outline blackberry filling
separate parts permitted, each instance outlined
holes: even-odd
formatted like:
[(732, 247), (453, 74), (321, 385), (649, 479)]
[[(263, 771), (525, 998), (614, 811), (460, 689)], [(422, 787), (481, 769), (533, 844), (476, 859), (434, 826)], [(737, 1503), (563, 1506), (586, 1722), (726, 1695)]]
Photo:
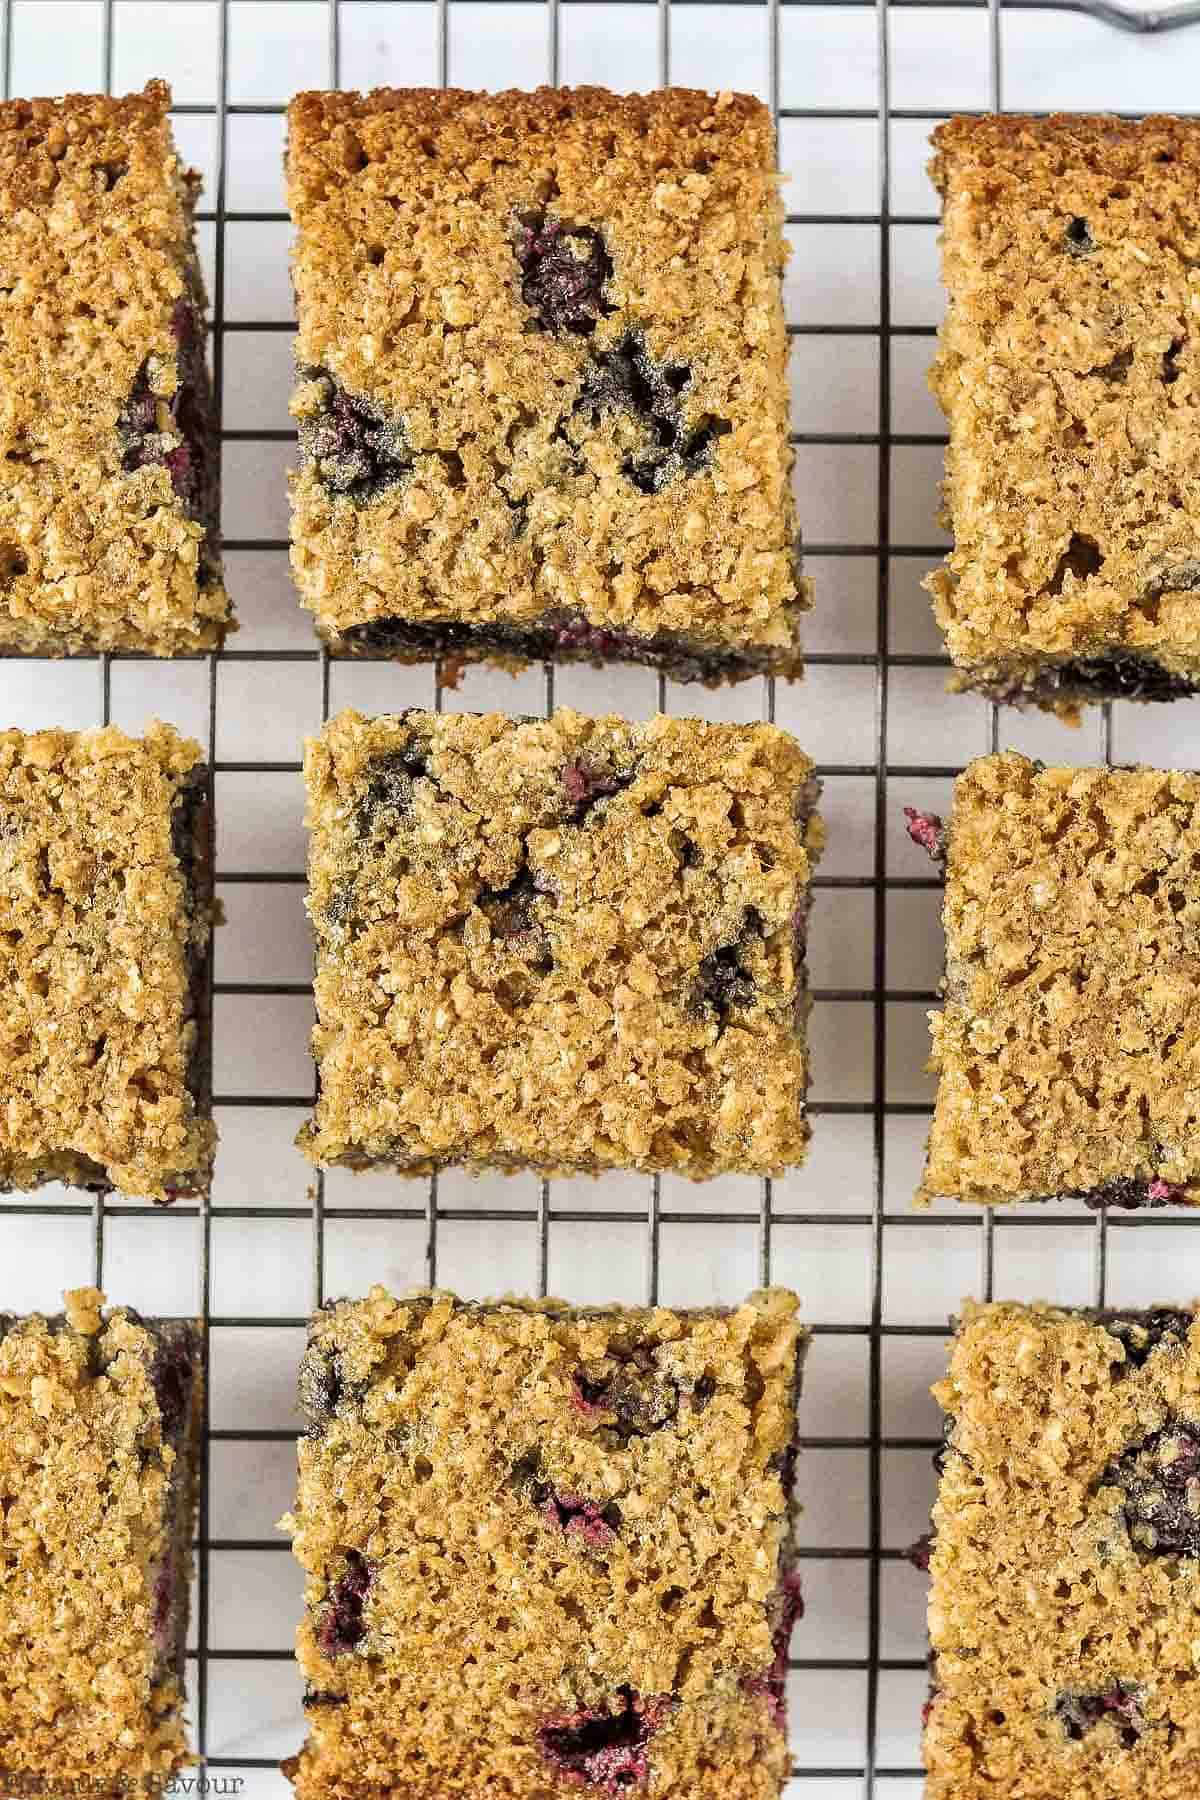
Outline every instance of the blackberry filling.
[(904, 806), (903, 813), (907, 834), (914, 844), (925, 851), (932, 860), (939, 864), (944, 863), (947, 851), (945, 826), (941, 817), (935, 813), (919, 810), (910, 806)]
[(156, 395), (151, 386), (151, 357), (144, 359), (116, 424), (124, 448), (121, 464), (127, 474), (154, 465), (167, 468), (174, 491), (190, 517), (210, 525), (214, 519), (216, 473), (211, 452), (211, 408), (203, 334), (196, 308), (187, 298), (176, 303), (171, 328), (178, 346), (176, 391), (169, 399)]
[(786, 1730), (786, 1686), (790, 1640), (795, 1625), (803, 1615), (804, 1609), (799, 1575), (789, 1569), (780, 1582), (780, 1615), (772, 1635), (773, 1658), (769, 1669), (763, 1674), (743, 1678), (741, 1685), (746, 1693), (765, 1696), (774, 1725), (781, 1730)]
[(546, 1522), (595, 1549), (605, 1548), (615, 1540), (620, 1523), (620, 1510), (612, 1503), (602, 1504), (574, 1492), (559, 1492), (548, 1484), (538, 1483), (531, 1489), (534, 1502)]
[(430, 776), (427, 747), (411, 745), (372, 760), (369, 766), (368, 778), (354, 814), (355, 835), (364, 838), (374, 836), (380, 829), (389, 834), (395, 818), (411, 811), (414, 781)]
[(743, 960), (747, 938), (756, 933), (761, 936), (763, 923), (753, 908), (745, 913), (742, 934), (737, 943), (722, 945), (703, 959), (699, 966), (696, 993), (699, 1005), (713, 1008), (717, 1017), (719, 1032), (724, 1030), (733, 1011), (753, 1004), (757, 991), (757, 985), (752, 974), (745, 966)]
[(1097, 1211), (1104, 1207), (1112, 1207), (1122, 1210), (1155, 1209), (1178, 1203), (1183, 1197), (1183, 1191), (1156, 1177), (1148, 1181), (1130, 1177), (1117, 1178), (1091, 1190), (1068, 1190), (1055, 1198), (1081, 1200), (1090, 1210)]
[(566, 1777), (578, 1783), (590, 1785), (609, 1795), (623, 1793), (648, 1777), (650, 1770), (648, 1747), (674, 1704), (669, 1695), (643, 1697), (626, 1685), (617, 1690), (617, 1709), (583, 1710), (575, 1714), (546, 1721), (537, 1732), (538, 1747), (546, 1760)]
[(1184, 1420), (1175, 1420), (1124, 1452), (1099, 1478), (1100, 1487), (1115, 1486), (1125, 1494), (1123, 1513), (1130, 1540), (1138, 1550), (1154, 1555), (1200, 1556), (1200, 1429)]
[(642, 1349), (619, 1361), (611, 1374), (600, 1365), (588, 1365), (574, 1374), (572, 1399), (577, 1410), (614, 1430), (624, 1442), (635, 1436), (649, 1435), (671, 1423), (678, 1411), (679, 1393), (674, 1384), (661, 1378), (649, 1352)]
[(193, 1342), (189, 1336), (173, 1338), (161, 1343), (150, 1369), (150, 1378), (161, 1413), (161, 1430), (164, 1441), (176, 1438), (189, 1417), (195, 1371)]
[(1140, 1705), (1139, 1691), (1131, 1685), (1118, 1681), (1105, 1691), (1090, 1693), (1061, 1689), (1054, 1702), (1054, 1712), (1069, 1740), (1080, 1741), (1099, 1723), (1108, 1719), (1117, 1727), (1120, 1743), (1126, 1748), (1132, 1748), (1138, 1742), (1145, 1724)]
[(923, 1534), (903, 1552), (905, 1559), (920, 1572), (928, 1574), (936, 1535), (931, 1531)]
[(596, 355), (576, 402), (576, 412), (593, 419), (603, 412), (628, 412), (644, 425), (648, 443), (642, 451), (625, 459), (621, 472), (642, 494), (657, 494), (678, 476), (693, 477), (711, 464), (713, 442), (730, 431), (729, 421), (706, 414), (690, 432), (684, 429), (679, 397), (691, 382), (691, 369), (685, 364), (661, 364), (651, 355), (638, 333), (627, 333), (612, 350)]
[(328, 491), (359, 506), (372, 504), (411, 472), (412, 460), (402, 422), (391, 417), (364, 395), (349, 392), (323, 367), (303, 370), (301, 379), (322, 384), (323, 408), (318, 414), (300, 419), (298, 436), (302, 453)]
[(1126, 699), (1150, 703), (1164, 702), (1200, 693), (1200, 681), (1171, 671), (1153, 658), (1119, 651), (1095, 657), (1074, 659), (1060, 664), (1047, 664), (1029, 672), (976, 680), (971, 685), (986, 697), (1002, 704), (1048, 703), (1053, 701)]
[(604, 289), (614, 270), (601, 233), (592, 227), (573, 226), (539, 213), (519, 223), (514, 251), (521, 273), (522, 302), (534, 313), (538, 327), (554, 335), (591, 335), (599, 319), (615, 310), (605, 299)]
[(572, 807), (572, 821), (581, 823), (597, 802), (625, 789), (634, 780), (633, 772), (623, 773), (603, 769), (583, 758), (578, 758), (565, 763), (562, 773), (563, 784)]
[(705, 646), (679, 633), (666, 632), (645, 636), (593, 624), (580, 613), (557, 608), (542, 615), (542, 623), (527, 628), (496, 624), (473, 626), (458, 621), (420, 622), (389, 616), (350, 626), (338, 635), (336, 647), (352, 655), (395, 657), (402, 660), (509, 657), (530, 661), (586, 662), (600, 665), (612, 658), (664, 671), (676, 680), (714, 684), (773, 671), (789, 660), (793, 652), (757, 647)]
[(1111, 1335), (1121, 1341), (1125, 1348), (1125, 1364), (1142, 1367), (1151, 1354), (1162, 1345), (1178, 1349), (1187, 1343), (1194, 1315), (1175, 1309), (1160, 1308), (1142, 1312), (1096, 1312), (1090, 1315)]
[(318, 1647), (325, 1656), (333, 1658), (354, 1650), (366, 1635), (364, 1616), (365, 1600), (373, 1581), (373, 1572), (366, 1560), (359, 1552), (352, 1550), (346, 1553), (346, 1568), (333, 1587), (330, 1605), (318, 1629), (317, 1636)]

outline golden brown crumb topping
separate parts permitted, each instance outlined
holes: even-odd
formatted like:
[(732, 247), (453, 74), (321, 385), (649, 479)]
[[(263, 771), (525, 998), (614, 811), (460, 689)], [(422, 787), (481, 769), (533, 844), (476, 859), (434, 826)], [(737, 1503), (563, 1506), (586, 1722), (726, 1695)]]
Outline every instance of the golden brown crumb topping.
[(728, 1312), (637, 1308), (573, 1311), (556, 1302), (467, 1305), (444, 1293), (395, 1300), (377, 1287), (366, 1300), (333, 1305), (314, 1320), (300, 1391), (313, 1424), (302, 1441), (296, 1513), (283, 1521), (307, 1575), (308, 1615), (297, 1636), (310, 1737), (288, 1770), (301, 1800), (420, 1793), (427, 1800), (554, 1800), (572, 1793), (616, 1794), (633, 1787), (648, 1800), (776, 1800), (788, 1772), (786, 1734), (762, 1684), (775, 1664), (789, 1562), (796, 1391), (804, 1342), (792, 1293), (772, 1288)]
[(946, 1006), (930, 1016), (939, 1083), (923, 1192), (989, 1202), (1091, 1191), (1127, 1179), (1170, 1189), (1180, 1200), (1200, 1195), (1200, 1102), (1193, 1070), (1200, 1043), (1195, 991), (1200, 945), (1200, 777), (1175, 771), (1043, 768), (1014, 752), (977, 760), (956, 780), (943, 910), (948, 951)]
[(101, 1316), (105, 1297), (92, 1287), (67, 1293), (65, 1319), (0, 1317), (0, 1778), (13, 1782), (12, 1792), (87, 1792), (102, 1796), (160, 1788), (187, 1760), (177, 1655), (186, 1609), (201, 1396), (197, 1333), (190, 1326), (148, 1327), (120, 1308)]
[(303, 598), (328, 636), (377, 618), (529, 626), (560, 609), (612, 630), (772, 651), (781, 669), (797, 668), (796, 610), (807, 598), (795, 576), (785, 332), (780, 279), (785, 254), (770, 110), (752, 97), (679, 90), (619, 98), (594, 87), (491, 95), (425, 89), (297, 96), (289, 109), (288, 194), (299, 233), (295, 262), (300, 380), (293, 406), (310, 454), (293, 482), (294, 568)]
[(1118, 649), (1194, 675), (1200, 668), (1200, 518), (1195, 330), (1200, 298), (1200, 128), (1190, 120), (1070, 116), (1037, 119), (1009, 116), (951, 120), (935, 131), (932, 174), (944, 197), (943, 269), (950, 300), (931, 383), (951, 424), (945, 499), (956, 546), (930, 586), (956, 663), (987, 673)]
[(313, 1161), (423, 1171), (448, 1163), (558, 1169), (669, 1168), (700, 1178), (721, 1170), (760, 1172), (799, 1162), (806, 1145), (803, 936), (810, 870), (820, 843), (809, 760), (782, 731), (659, 717), (640, 724), (562, 711), (548, 721), (416, 712), (371, 720), (346, 711), (308, 744), (306, 765), (311, 833), (309, 908), (317, 936), (315, 1048), (321, 1093), (300, 1144)]
[(929, 1625), (934, 1661), (924, 1746), (931, 1800), (1193, 1800), (1200, 1766), (1200, 1648), (1196, 1628), (1200, 1539), (1200, 1342), (1189, 1313), (1162, 1309), (1142, 1315), (1074, 1314), (1043, 1306), (966, 1304), (946, 1379), (932, 1390), (947, 1415), (948, 1443), (934, 1517)]
[(189, 791), (203, 775), (200, 746), (156, 722), (139, 741), (113, 727), (81, 732), (0, 733), (0, 1060), (5, 1072), (0, 1128), (0, 1183), (20, 1189), (50, 1179), (120, 1188), (129, 1194), (165, 1199), (177, 1188), (206, 1188), (216, 1132), (209, 1118), (197, 1116), (193, 1076), (198, 1047), (196, 968), (206, 953), (211, 927), (211, 901), (202, 843), (205, 833), (188, 812)]
[(119, 99), (81, 96), (0, 104), (0, 530), (0, 644), (11, 651), (48, 654), (101, 649), (177, 654), (214, 647), (227, 627), (229, 609), (208, 516), (215, 527), (216, 455), (203, 355), (204, 299), (194, 244), (193, 210), (199, 179), (182, 168), (171, 141), (168, 87), (152, 81), (143, 94)]

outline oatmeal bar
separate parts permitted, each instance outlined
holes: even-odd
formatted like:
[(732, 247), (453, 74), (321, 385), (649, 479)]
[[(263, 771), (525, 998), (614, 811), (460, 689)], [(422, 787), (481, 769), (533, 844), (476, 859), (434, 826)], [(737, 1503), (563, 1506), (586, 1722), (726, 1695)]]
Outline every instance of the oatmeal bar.
[(993, 1204), (1056, 1197), (1128, 1208), (1193, 1202), (1200, 1198), (1200, 1096), (1194, 1075), (1200, 1030), (1195, 998), (1200, 938), (1200, 775), (1144, 769), (1046, 768), (1013, 752), (977, 759), (957, 778), (948, 833), (944, 917), (947, 960), (945, 1009), (930, 1015), (938, 1088), (922, 1194)]
[(789, 1773), (784, 1695), (791, 1629), (801, 1610), (793, 1540), (796, 1404), (806, 1339), (787, 1289), (761, 1290), (736, 1309), (569, 1308), (556, 1301), (467, 1304), (441, 1292), (396, 1301), (377, 1286), (366, 1300), (328, 1306), (313, 1320), (300, 1386), (311, 1429), (301, 1441), (296, 1515), (283, 1521), (307, 1575), (307, 1617), (297, 1634), (310, 1736), (301, 1755), (285, 1766), (300, 1799), (549, 1800), (575, 1793), (643, 1795), (653, 1800), (776, 1800)]
[(190, 1564), (198, 1485), (202, 1371), (200, 1328), (188, 1322), (147, 1322), (125, 1308), (102, 1313), (104, 1295), (88, 1287), (65, 1294), (65, 1316), (0, 1317), (0, 1782), (6, 1795), (157, 1793), (188, 1760), (182, 1714)]
[(141, 740), (112, 727), (90, 731), (0, 732), (0, 1065), (4, 1071), (0, 1132), (0, 1190), (29, 1189), (51, 1180), (100, 1191), (112, 1188), (162, 1201), (207, 1190), (215, 1136), (211, 1113), (207, 970), (212, 914), (212, 875), (207, 774), (199, 746), (155, 721)]
[(448, 1164), (569, 1171), (625, 1167), (705, 1177), (724, 1171), (763, 1173), (800, 1162), (807, 1144), (804, 937), (811, 866), (820, 844), (811, 762), (781, 730), (660, 717), (639, 724), (562, 710), (549, 720), (416, 712), (373, 719), (345, 711), (308, 744), (306, 763), (311, 839), (309, 909), (316, 932), (318, 1102), (298, 1141), (314, 1163), (424, 1173)]
[(289, 108), (288, 195), (297, 230), (298, 384), (293, 403), (304, 462), (292, 485), (294, 576), (321, 635), (335, 651), (397, 658), (630, 660), (711, 684), (760, 672), (799, 673), (798, 614), (809, 599), (797, 567), (781, 273), (786, 255), (770, 111), (756, 98), (675, 89), (644, 96), (544, 88), (532, 93), (411, 90), (299, 95)]
[(1200, 1348), (1192, 1311), (1163, 1306), (1147, 1312), (1070, 1312), (1041, 1305), (967, 1304), (952, 1346), (949, 1377), (932, 1390), (947, 1416), (930, 1560), (932, 1683), (925, 1728), (926, 1800), (1194, 1800), (1200, 1769), (1200, 1696), (1196, 1619), (1200, 1593)]
[(169, 656), (213, 648), (228, 627), (229, 603), (222, 584), (218, 534), (219, 449), (205, 357), (204, 292), (195, 248), (193, 215), (200, 177), (182, 168), (171, 140), (168, 87), (156, 80), (140, 95), (7, 102), (0, 114), (0, 651), (44, 656), (83, 651), (140, 651)]
[(935, 131), (932, 175), (944, 198), (943, 269), (949, 304), (931, 384), (950, 422), (945, 497), (955, 548), (930, 584), (961, 687), (1070, 714), (1078, 702), (1122, 697), (1163, 701), (1200, 689), (1200, 427), (1197, 423), (1195, 334), (1200, 248), (1200, 123), (1176, 119), (1061, 116), (1045, 119), (1006, 116), (953, 119)]

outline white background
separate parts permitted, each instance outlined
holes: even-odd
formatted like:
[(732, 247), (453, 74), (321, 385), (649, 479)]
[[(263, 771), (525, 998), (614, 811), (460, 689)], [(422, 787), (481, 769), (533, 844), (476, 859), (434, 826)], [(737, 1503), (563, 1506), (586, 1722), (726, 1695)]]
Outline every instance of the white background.
[[(270, 1764), (298, 1747), (304, 1728), (290, 1648), (301, 1584), (273, 1523), (292, 1497), (295, 1368), (313, 1298), (424, 1281), (432, 1238), (437, 1280), (468, 1295), (543, 1287), (575, 1300), (735, 1300), (768, 1273), (800, 1290), (816, 1331), (802, 1413), (806, 1617), (795, 1634), (789, 1687), (796, 1775), (788, 1800), (915, 1800), (924, 1669), (923, 1580), (894, 1554), (924, 1529), (938, 1416), (926, 1388), (942, 1369), (945, 1321), (964, 1293), (1135, 1304), (1200, 1291), (1195, 1224), (1169, 1212), (1105, 1223), (1062, 1209), (1017, 1209), (990, 1223), (969, 1207), (911, 1214), (929, 1101), (925, 1017), (942, 959), (936, 884), (898, 822), (901, 804), (944, 805), (952, 771), (992, 744), (993, 718), (982, 701), (944, 696), (940, 647), (919, 582), (945, 542), (934, 521), (942, 425), (923, 382), (938, 314), (935, 197), (924, 174), (928, 130), (951, 109), (1188, 109), (1200, 77), (1200, 31), (1136, 40), (1077, 14), (962, 6), (594, 0), (343, 0), (179, 0), (0, 0), (0, 62), (13, 95), (131, 87), (160, 74), (173, 83), (179, 144), (206, 177), (202, 250), (216, 313), (224, 417), (226, 570), (243, 629), (216, 661), (0, 664), (0, 719), (26, 728), (169, 719), (211, 745), (216, 767), (219, 890), (229, 917), (217, 940), (215, 1085), (222, 1142), (210, 1211), (90, 1206), (57, 1191), (0, 1200), (0, 1306), (55, 1308), (61, 1289), (101, 1275), (111, 1297), (159, 1313), (210, 1311), (212, 1440), (190, 1679), (215, 1773), (245, 1775), (250, 1800), (289, 1792)], [(285, 549), (291, 303), (281, 191), (282, 102), (299, 86), (439, 83), (493, 87), (553, 80), (653, 88), (667, 75), (680, 84), (751, 89), (778, 106), (793, 255), (787, 279), (799, 504), (818, 601), (805, 635), (813, 661), (803, 685), (777, 688), (774, 714), (821, 763), (829, 835), (812, 934), (815, 1144), (806, 1170), (773, 1184), (607, 1178), (600, 1183), (443, 1177), (433, 1204), (424, 1184), (334, 1175), (318, 1191), (291, 1143), (312, 1089), (299, 744), (328, 706), (383, 710), (432, 701), (432, 673), (373, 664), (323, 666), (289, 584)], [(1000, 717), (995, 741), (1055, 760), (1197, 763), (1200, 709), (1192, 702), (1092, 715), (1080, 733), (1039, 717)], [(563, 669), (554, 688), (562, 703), (643, 716), (659, 699), (653, 674)], [(540, 668), (515, 679), (474, 671), (445, 705), (536, 711), (546, 697)], [(755, 682), (716, 693), (666, 684), (666, 708), (737, 720), (761, 717), (769, 696)]]

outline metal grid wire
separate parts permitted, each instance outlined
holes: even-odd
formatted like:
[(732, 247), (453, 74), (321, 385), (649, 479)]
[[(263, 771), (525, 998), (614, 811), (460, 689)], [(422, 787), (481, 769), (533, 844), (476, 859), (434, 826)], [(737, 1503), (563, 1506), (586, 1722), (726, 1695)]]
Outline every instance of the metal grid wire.
[[(816, 989), (818, 1003), (854, 1002), (871, 1009), (870, 1099), (812, 1104), (817, 1119), (856, 1114), (871, 1122), (872, 1196), (870, 1211), (778, 1210), (770, 1180), (762, 1181), (756, 1211), (665, 1208), (659, 1178), (648, 1180), (644, 1207), (577, 1210), (555, 1204), (552, 1183), (540, 1182), (534, 1208), (442, 1207), (435, 1176), (411, 1206), (337, 1207), (338, 1220), (417, 1221), (423, 1225), (428, 1280), (439, 1278), (439, 1228), (446, 1218), (493, 1226), (536, 1225), (536, 1291), (547, 1291), (551, 1226), (575, 1222), (640, 1225), (645, 1231), (647, 1299), (658, 1299), (664, 1226), (739, 1226), (756, 1229), (759, 1279), (771, 1280), (778, 1237), (802, 1226), (869, 1226), (869, 1311), (862, 1323), (824, 1324), (814, 1295), (818, 1358), (822, 1339), (846, 1334), (866, 1341), (868, 1386), (865, 1434), (804, 1439), (807, 1449), (863, 1451), (867, 1458), (867, 1543), (807, 1547), (801, 1556), (867, 1566), (867, 1643), (864, 1657), (831, 1659), (800, 1629), (792, 1671), (865, 1676), (864, 1756), (836, 1767), (797, 1766), (797, 1793), (815, 1793), (823, 1781), (872, 1798), (911, 1792), (920, 1769), (883, 1764), (876, 1751), (881, 1678), (894, 1670), (920, 1675), (923, 1660), (881, 1655), (881, 1586), (887, 1564), (901, 1553), (886, 1547), (883, 1458), (889, 1451), (934, 1451), (935, 1439), (884, 1434), (882, 1361), (888, 1337), (943, 1337), (941, 1326), (892, 1325), (884, 1318), (885, 1228), (929, 1224), (929, 1217), (884, 1207), (888, 1119), (928, 1115), (926, 1104), (888, 1099), (887, 1018), (892, 1002), (934, 1002), (936, 995), (889, 985), (888, 896), (901, 891), (936, 891), (937, 878), (899, 875), (889, 870), (889, 783), (904, 777), (913, 791), (957, 772), (956, 766), (888, 763), (889, 686), (895, 669), (942, 666), (938, 656), (891, 653), (890, 576), (896, 557), (936, 563), (941, 547), (892, 542), (893, 449), (944, 443), (942, 435), (894, 432), (892, 385), (892, 226), (929, 223), (929, 219), (890, 211), (891, 127), (899, 120), (935, 122), (944, 113), (892, 107), (888, 0), (834, 0), (840, 8), (874, 11), (879, 89), (874, 107), (784, 107), (780, 105), (780, 10), (813, 7), (817, 0), (741, 0), (766, 11), (768, 91), (777, 120), (873, 121), (877, 129), (877, 211), (789, 214), (792, 226), (857, 224), (878, 230), (878, 323), (791, 325), (793, 337), (874, 337), (879, 347), (876, 432), (795, 434), (798, 446), (877, 446), (877, 534), (859, 543), (808, 544), (809, 556), (869, 558), (874, 568), (875, 650), (813, 655), (810, 665), (871, 669), (874, 678), (873, 761), (822, 768), (829, 782), (857, 776), (874, 784), (873, 867), (869, 874), (816, 877), (831, 906), (839, 889), (870, 894), (874, 928), (871, 982), (855, 988)], [(279, 114), (279, 105), (233, 104), (229, 97), (230, 0), (217, 0), (216, 104), (179, 105), (175, 112), (213, 117), (217, 136), (213, 206), (198, 216), (215, 227), (212, 357), (218, 406), (223, 396), (227, 333), (293, 331), (291, 320), (226, 320), (226, 226), (284, 221), (282, 211), (233, 211), (228, 205), (228, 125), (234, 116)], [(232, 1650), (210, 1640), (211, 1555), (226, 1550), (288, 1552), (283, 1540), (216, 1537), (210, 1531), (210, 1482), (205, 1481), (200, 1515), (194, 1661), (194, 1715), (197, 1747), (211, 1771), (275, 1769), (274, 1757), (210, 1755), (210, 1676), (215, 1661), (285, 1661), (285, 1650)], [(213, 1220), (311, 1220), (311, 1289), (314, 1306), (326, 1299), (326, 1183), (318, 1176), (307, 1205), (178, 1205), (161, 1217), (199, 1219), (200, 1291), (207, 1356), (209, 1327), (303, 1326), (304, 1319), (214, 1314), (212, 1268)], [(319, 663), (322, 719), (330, 715), (331, 664), (327, 653), (314, 649), (240, 651), (232, 647), (206, 660), (208, 761), (213, 774), (299, 774), (299, 762), (217, 760), (218, 664)], [(97, 1198), (93, 1204), (19, 1202), (3, 1216), (91, 1215), (94, 1283), (104, 1286), (106, 1220), (147, 1216), (145, 1208)], [(1061, 1210), (994, 1220), (961, 1208), (936, 1218), (937, 1227), (982, 1233), (982, 1293), (993, 1292), (997, 1232), (1065, 1223)], [(988, 16), (989, 107), (1001, 108), (1000, 0), (966, 0)], [(308, 1107), (313, 1096), (217, 1092), (217, 1110)], [(1110, 1227), (1103, 1211), (1094, 1219), (1092, 1299), (1103, 1306), (1108, 1290)], [(672, 77), (672, 0), (630, 0), (656, 10), (658, 74), (663, 85)], [(291, 1440), (295, 1431), (214, 1429), (205, 1410), (206, 1472), (213, 1444)], [(212, 982), (213, 995), (305, 995), (307, 985), (277, 982)], [(14, 0), (0, 0), (0, 72), (6, 97), (11, 91)], [(303, 883), (302, 873), (217, 868), (220, 884)], [(339, 5), (328, 0), (328, 80), (338, 87), (341, 61)], [(561, 7), (572, 0), (546, 0), (551, 80), (559, 79)], [(102, 0), (102, 69), (106, 91), (113, 79), (114, 0)], [(447, 78), (451, 0), (437, 0), (437, 70), (442, 84)], [(96, 660), (100, 718), (107, 724), (113, 715), (112, 657)], [(222, 430), (223, 443), (289, 441), (290, 431)], [(225, 538), (225, 551), (283, 551), (278, 538)], [(1179, 1220), (1156, 1214), (1120, 1220), (1120, 1231), (1150, 1230)], [(1112, 717), (1106, 708), (1099, 742), (1104, 760), (1112, 762)], [(1042, 0), (1007, 0), (1006, 10), (1057, 10)], [(775, 717), (774, 682), (762, 683), (762, 716)], [(554, 707), (555, 670), (544, 670), (545, 710)], [(794, 1745), (807, 1734), (803, 1711), (793, 1711)], [(442, 699), (435, 670), (428, 690), (435, 709)], [(932, 327), (904, 326), (904, 336), (932, 336)], [(1002, 727), (992, 708), (991, 742), (998, 746)], [(658, 705), (666, 709), (666, 683), (658, 678)], [(923, 0), (891, 0), (892, 12)]]

